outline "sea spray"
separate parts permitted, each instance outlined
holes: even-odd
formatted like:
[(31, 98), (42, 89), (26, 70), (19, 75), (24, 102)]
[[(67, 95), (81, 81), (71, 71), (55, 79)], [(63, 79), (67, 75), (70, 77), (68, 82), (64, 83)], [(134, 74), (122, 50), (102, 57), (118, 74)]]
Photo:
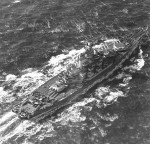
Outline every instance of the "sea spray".
[(69, 121), (74, 122), (78, 122), (83, 121), (87, 118), (86, 117), (81, 115), (81, 109), (84, 107), (86, 107), (86, 105), (96, 100), (94, 99), (96, 98), (85, 98), (83, 101), (79, 102), (78, 102), (75, 104), (74, 104), (67, 109), (58, 116), (60, 117), (56, 119), (55, 122), (61, 122), (61, 124), (66, 125)]
[(130, 70), (128, 71), (133, 72), (140, 71), (142, 67), (143, 67), (145, 63), (143, 55), (143, 50), (142, 52), (141, 48), (138, 54), (138, 58), (135, 59), (133, 63), (135, 64), (128, 66), (127, 66), (122, 69), (126, 70)]

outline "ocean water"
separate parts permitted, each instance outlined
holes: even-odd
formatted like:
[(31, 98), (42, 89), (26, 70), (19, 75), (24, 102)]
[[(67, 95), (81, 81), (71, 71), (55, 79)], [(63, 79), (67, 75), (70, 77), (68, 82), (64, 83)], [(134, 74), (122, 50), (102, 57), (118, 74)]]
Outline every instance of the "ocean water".
[(76, 56), (84, 51), (86, 43), (100, 39), (122, 39), (128, 34), (134, 30), (145, 26), (150, 27), (150, 4), (149, 0), (0, 0), (0, 83), (6, 83), (0, 86), (0, 143), (3, 144), (150, 144), (150, 53), (150, 44), (149, 37), (145, 40), (136, 55), (129, 64), (125, 66), (104, 85), (98, 87), (92, 92), (92, 96), (74, 104), (57, 115), (57, 118), (47, 118), (42, 123), (38, 123), (28, 120), (20, 120), (11, 110), (14, 104), (22, 101), (29, 94), (43, 83), (63, 70), (65, 66), (76, 61)]

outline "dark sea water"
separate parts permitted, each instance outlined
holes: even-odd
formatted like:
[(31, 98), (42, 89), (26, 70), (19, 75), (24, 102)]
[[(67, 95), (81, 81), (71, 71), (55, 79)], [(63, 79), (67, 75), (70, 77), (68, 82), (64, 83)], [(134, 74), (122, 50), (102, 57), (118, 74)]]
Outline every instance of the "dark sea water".
[[(5, 144), (150, 144), (150, 56), (150, 40), (148, 37), (142, 45), (135, 59), (130, 65), (123, 67), (117, 76), (112, 77), (113, 80), (94, 90), (93, 97), (84, 99), (65, 110), (54, 119), (49, 118), (41, 123), (25, 120), (20, 120), (11, 110), (14, 104), (21, 101), (35, 89), (53, 76), (60, 72), (63, 67), (61, 63), (65, 64), (74, 60), (73, 56), (80, 51), (85, 45), (85, 43), (104, 38), (113, 39), (111, 38), (121, 39), (134, 30), (145, 26), (150, 27), (150, 0), (0, 0), (0, 83), (6, 82), (5, 87), (0, 85), (0, 143)], [(106, 97), (102, 100), (98, 99), (101, 97)], [(106, 103), (108, 99), (111, 103)], [(68, 60), (66, 63), (66, 57)]]

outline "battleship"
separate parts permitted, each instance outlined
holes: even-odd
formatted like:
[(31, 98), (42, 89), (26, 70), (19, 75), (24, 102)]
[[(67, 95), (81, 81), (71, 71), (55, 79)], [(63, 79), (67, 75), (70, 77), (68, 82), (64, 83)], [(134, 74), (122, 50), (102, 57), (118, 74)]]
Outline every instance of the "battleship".
[[(72, 104), (83, 98), (85, 94), (86, 94), (94, 87), (103, 83), (116, 71), (121, 68), (123, 64), (126, 60), (130, 58), (131, 54), (140, 46), (140, 42), (143, 36), (147, 33), (147, 29), (143, 29), (141, 28), (130, 37), (128, 37), (128, 41), (122, 41), (124, 42), (116, 41), (115, 42), (109, 41), (103, 43), (103, 49), (99, 49), (98, 47), (89, 45), (87, 49), (86, 47), (85, 53), (81, 54), (79, 61), (78, 68), (74, 63), (67, 67), (67, 70), (60, 73), (49, 80), (42, 85), (31, 93), (26, 100), (24, 100), (21, 104), (15, 105), (12, 111), (17, 114), (20, 119), (26, 119), (35, 120), (42, 119), (47, 116), (52, 116), (55, 112), (60, 110), (64, 107)], [(101, 52), (105, 49), (110, 49), (109, 54), (104, 56)], [(112, 50), (112, 46), (116, 48), (116, 50), (110, 51)]]

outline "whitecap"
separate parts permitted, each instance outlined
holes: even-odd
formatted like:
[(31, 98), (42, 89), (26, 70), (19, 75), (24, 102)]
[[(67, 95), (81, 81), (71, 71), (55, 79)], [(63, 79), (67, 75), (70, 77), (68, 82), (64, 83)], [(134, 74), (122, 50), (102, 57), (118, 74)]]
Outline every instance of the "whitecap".
[(16, 80), (17, 76), (12, 74), (8, 74), (5, 79), (7, 80), (5, 81), (12, 81)]
[(22, 1), (20, 0), (16, 0), (12, 3), (20, 3)]

